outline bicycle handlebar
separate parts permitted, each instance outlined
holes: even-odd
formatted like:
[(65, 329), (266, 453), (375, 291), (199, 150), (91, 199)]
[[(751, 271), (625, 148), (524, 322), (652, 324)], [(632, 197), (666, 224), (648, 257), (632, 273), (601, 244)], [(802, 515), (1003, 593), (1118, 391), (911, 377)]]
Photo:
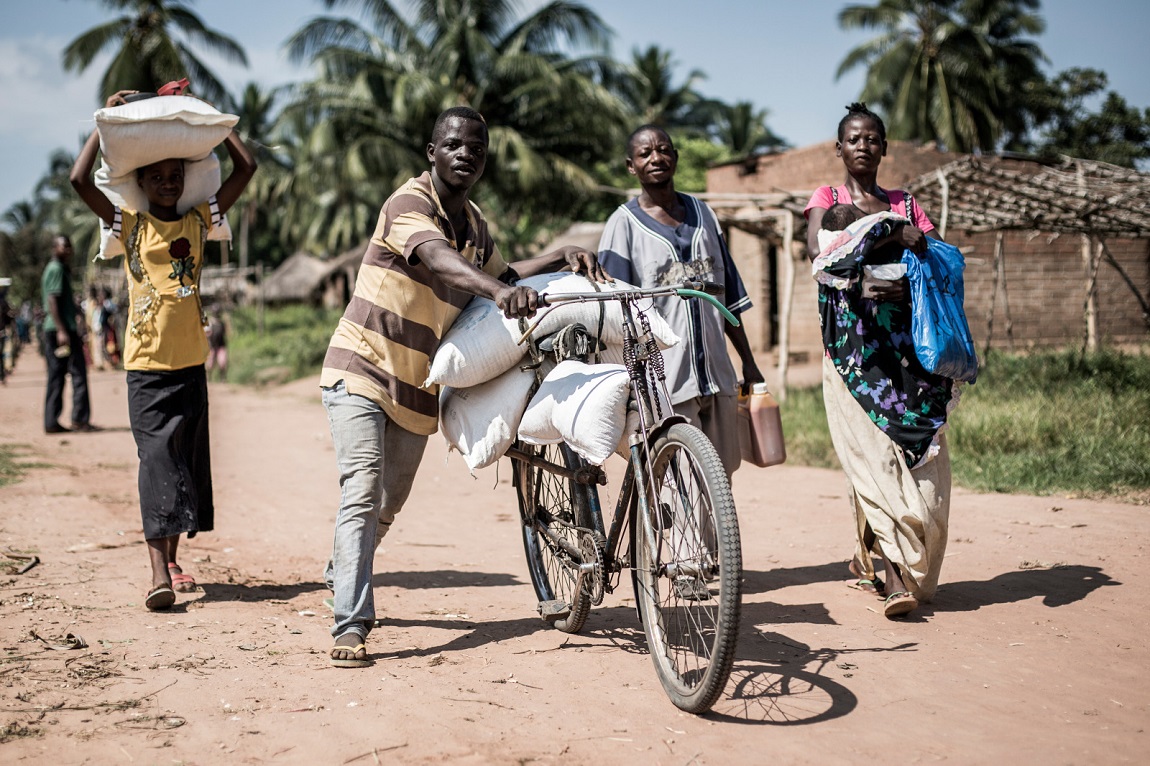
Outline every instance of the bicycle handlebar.
[(676, 295), (684, 299), (691, 298), (702, 299), (713, 305), (732, 326), (740, 326), (740, 321), (713, 296), (723, 294), (723, 288), (715, 283), (698, 281), (688, 281), (678, 285), (653, 288), (638, 288), (605, 292), (577, 293), (540, 294), (540, 307), (551, 307), (558, 303), (618, 300), (631, 300)]
[[(742, 323), (713, 296), (723, 292), (722, 287), (714, 283), (698, 281), (688, 281), (678, 285), (653, 288), (638, 288), (605, 292), (540, 294), (539, 308), (549, 308), (561, 303), (578, 302), (630, 301), (645, 298), (662, 297), (676, 295), (684, 299), (695, 298), (704, 300), (712, 304), (731, 325), (737, 327)], [(518, 344), (524, 343), (543, 319), (543, 315), (537, 315), (535, 319), (518, 340)]]

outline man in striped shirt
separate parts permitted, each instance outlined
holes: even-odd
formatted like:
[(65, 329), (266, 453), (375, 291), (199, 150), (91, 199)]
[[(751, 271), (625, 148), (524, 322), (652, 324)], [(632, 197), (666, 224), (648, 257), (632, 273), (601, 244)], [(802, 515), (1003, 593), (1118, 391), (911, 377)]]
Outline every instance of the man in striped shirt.
[(328, 415), (340, 473), (341, 496), (332, 555), (325, 573), (335, 615), (331, 664), (340, 667), (363, 667), (370, 664), (364, 642), (375, 621), (372, 580), (374, 551), (408, 496), (428, 438), (438, 427), (438, 391), (420, 388), (441, 338), (474, 294), (494, 300), (509, 318), (533, 316), (540, 300), (534, 289), (515, 286), (515, 278), (564, 269), (582, 271), (599, 281), (607, 280), (593, 253), (571, 246), (510, 266), (499, 253), (480, 210), (469, 199), (469, 192), (484, 171), (489, 137), (482, 115), (468, 107), (453, 107), (438, 117), (426, 151), (431, 169), (403, 185), (385, 202), (358, 274), (354, 294), (329, 344), (321, 377), (322, 396)]

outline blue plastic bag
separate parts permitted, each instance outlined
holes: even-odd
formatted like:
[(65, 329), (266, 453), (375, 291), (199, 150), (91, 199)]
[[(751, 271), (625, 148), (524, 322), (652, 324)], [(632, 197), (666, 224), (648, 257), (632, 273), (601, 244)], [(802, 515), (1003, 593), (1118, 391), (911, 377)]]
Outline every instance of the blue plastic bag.
[(927, 254), (921, 258), (907, 250), (901, 261), (906, 265), (912, 304), (912, 332), (916, 353), (921, 364), (928, 371), (947, 378), (974, 383), (978, 373), (978, 360), (964, 310), (964, 292), (963, 273), (966, 262), (957, 247), (928, 237)]

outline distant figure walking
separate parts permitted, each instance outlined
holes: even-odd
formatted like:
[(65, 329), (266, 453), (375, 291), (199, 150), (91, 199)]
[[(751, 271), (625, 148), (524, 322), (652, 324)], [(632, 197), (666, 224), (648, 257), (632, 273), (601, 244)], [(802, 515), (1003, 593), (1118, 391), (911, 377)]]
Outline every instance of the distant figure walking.
[(206, 330), (209, 346), (209, 352), (206, 365), (209, 378), (213, 370), (218, 370), (219, 381), (226, 381), (227, 377), (228, 358), (227, 345), (227, 322), (218, 306), (212, 310)]
[[(87, 382), (87, 366), (84, 358), (82, 341), (78, 331), (77, 315), (71, 280), (70, 264), (73, 254), (73, 245), (66, 235), (57, 235), (53, 242), (53, 257), (43, 272), (41, 286), (44, 312), (43, 333), (43, 350), (47, 365), (47, 382), (44, 413), (44, 429), (47, 434), (95, 430), (90, 423), (90, 406)], [(63, 409), (63, 395), (66, 377), (71, 375), (73, 402), (70, 428), (60, 425), (59, 418)]]

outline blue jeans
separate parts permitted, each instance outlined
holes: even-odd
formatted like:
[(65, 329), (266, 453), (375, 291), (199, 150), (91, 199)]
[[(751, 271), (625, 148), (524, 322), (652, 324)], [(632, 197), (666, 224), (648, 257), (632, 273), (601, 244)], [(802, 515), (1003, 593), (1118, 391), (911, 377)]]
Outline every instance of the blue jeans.
[(335, 623), (330, 633), (337, 638), (352, 631), (365, 639), (376, 620), (372, 582), (374, 552), (408, 497), (427, 442), (427, 436), (411, 433), (391, 421), (376, 403), (364, 397), (348, 393), (342, 381), (331, 387), (322, 389), (322, 400), (328, 415), (340, 475), (341, 501), (336, 521), (332, 554), (324, 574), (326, 582), (333, 591)]

